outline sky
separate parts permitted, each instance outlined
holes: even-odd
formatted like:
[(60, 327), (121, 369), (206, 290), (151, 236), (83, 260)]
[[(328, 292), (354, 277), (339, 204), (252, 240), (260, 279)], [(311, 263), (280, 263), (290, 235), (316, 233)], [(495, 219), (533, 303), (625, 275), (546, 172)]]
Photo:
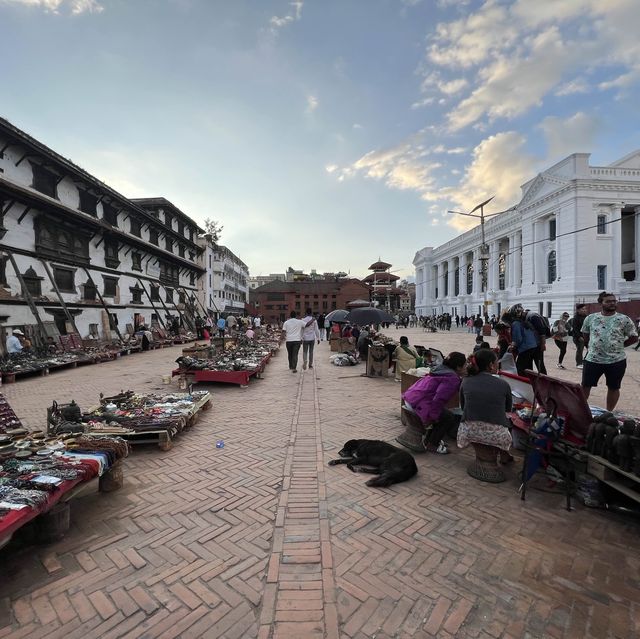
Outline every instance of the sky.
[(284, 272), (287, 268), (348, 273), (363, 278), (370, 264), (382, 258), (399, 277), (412, 276), (415, 251), (449, 241), (475, 221), (446, 211), (469, 211), (482, 200), (495, 195), (485, 213), (501, 211), (519, 203), (521, 184), (573, 152), (590, 152), (592, 165), (607, 165), (640, 147), (640, 13), (637, 0), (233, 0), (0, 0), (0, 115), (128, 197), (165, 197), (200, 224), (208, 217), (223, 226), (221, 241), (248, 265), (252, 276)]

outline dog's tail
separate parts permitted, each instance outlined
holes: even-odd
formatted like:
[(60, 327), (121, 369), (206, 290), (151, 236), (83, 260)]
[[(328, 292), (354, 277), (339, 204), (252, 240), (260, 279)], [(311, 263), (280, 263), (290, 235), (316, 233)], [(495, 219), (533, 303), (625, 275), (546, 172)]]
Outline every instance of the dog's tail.
[(386, 474), (382, 474), (382, 475), (375, 477), (371, 479), (366, 482), (366, 486), (373, 487), (387, 487), (396, 482), (392, 476)]

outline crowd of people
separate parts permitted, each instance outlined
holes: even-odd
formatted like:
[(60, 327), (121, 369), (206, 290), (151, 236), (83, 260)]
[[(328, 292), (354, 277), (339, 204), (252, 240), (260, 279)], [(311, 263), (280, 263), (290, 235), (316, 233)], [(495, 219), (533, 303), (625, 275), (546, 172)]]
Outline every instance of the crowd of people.
[[(581, 384), (586, 398), (604, 375), (607, 388), (606, 409), (613, 411), (620, 397), (620, 389), (626, 368), (625, 348), (638, 342), (638, 327), (628, 316), (617, 312), (617, 300), (614, 294), (603, 292), (598, 296), (600, 311), (588, 314), (585, 304), (577, 304), (573, 318), (566, 311), (550, 326), (546, 319), (516, 304), (509, 308), (494, 324), (498, 343), (493, 347), (478, 333), (472, 355), (452, 351), (442, 364), (414, 383), (402, 396), (406, 428), (396, 441), (414, 452), (429, 451), (444, 454), (448, 452), (444, 439), (445, 433), (454, 431), (459, 448), (474, 443), (499, 448), (501, 463), (508, 463), (512, 459), (509, 452), (512, 443), (507, 414), (512, 410), (511, 386), (496, 374), (504, 362), (513, 357), (518, 375), (535, 368), (541, 373), (546, 373), (544, 358), (547, 342), (553, 340), (558, 350), (557, 367), (563, 368), (569, 339), (576, 344), (576, 367), (582, 370)], [(404, 336), (396, 352), (396, 366), (405, 371), (416, 365), (419, 356)], [(459, 426), (450, 409), (453, 404), (459, 404), (461, 415)]]

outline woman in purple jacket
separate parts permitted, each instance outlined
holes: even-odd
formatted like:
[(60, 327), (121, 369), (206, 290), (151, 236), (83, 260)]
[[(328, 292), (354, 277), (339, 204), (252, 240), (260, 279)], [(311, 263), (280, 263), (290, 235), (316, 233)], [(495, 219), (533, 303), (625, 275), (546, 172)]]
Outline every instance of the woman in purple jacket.
[[(446, 431), (455, 421), (453, 414), (445, 408), (448, 403), (458, 392), (466, 363), (466, 356), (459, 352), (452, 352), (444, 360), (443, 364), (432, 370), (430, 374), (415, 382), (402, 396), (404, 402), (403, 409), (407, 424), (404, 432), (396, 438), (396, 441), (414, 452), (432, 451), (444, 454), (448, 452), (442, 440)], [(428, 434), (427, 426), (432, 426)]]

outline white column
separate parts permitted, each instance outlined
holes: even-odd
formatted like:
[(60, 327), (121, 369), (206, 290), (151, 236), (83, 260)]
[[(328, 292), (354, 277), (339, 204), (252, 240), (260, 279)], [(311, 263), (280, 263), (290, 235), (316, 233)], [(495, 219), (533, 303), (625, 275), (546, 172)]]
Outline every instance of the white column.
[(634, 216), (635, 242), (634, 247), (635, 269), (635, 281), (638, 282), (640, 281), (640, 207), (636, 207), (634, 210)]
[(515, 250), (515, 234), (511, 234), (508, 239), (508, 250), (507, 269), (506, 288), (510, 289), (516, 286), (515, 279), (515, 259), (516, 255)]
[[(612, 223), (608, 226), (611, 230), (612, 236), (611, 240), (612, 244), (611, 257), (612, 255), (611, 276), (611, 288), (615, 291), (619, 290), (619, 284), (622, 280), (621, 263), (621, 220)], [(612, 205), (610, 211), (610, 220), (618, 220), (621, 216), (621, 208), (617, 205)]]
[(448, 296), (450, 299), (455, 298), (455, 259), (451, 258), (448, 262), (449, 269), (448, 272), (448, 279), (449, 277), (448, 288), (449, 294)]
[(539, 284), (545, 281), (544, 274), (542, 250), (542, 243), (544, 227), (542, 222), (533, 222), (533, 239), (534, 243), (532, 247), (533, 265), (533, 279), (534, 283)]
[(522, 244), (523, 242), (522, 237), (523, 237), (521, 232), (515, 234), (514, 239), (515, 256), (514, 261), (514, 284), (516, 288), (520, 288), (522, 284)]
[(493, 241), (490, 246), (490, 253), (488, 265), (488, 287), (489, 291), (498, 291), (499, 267), (499, 261), (500, 245), (499, 241)]

